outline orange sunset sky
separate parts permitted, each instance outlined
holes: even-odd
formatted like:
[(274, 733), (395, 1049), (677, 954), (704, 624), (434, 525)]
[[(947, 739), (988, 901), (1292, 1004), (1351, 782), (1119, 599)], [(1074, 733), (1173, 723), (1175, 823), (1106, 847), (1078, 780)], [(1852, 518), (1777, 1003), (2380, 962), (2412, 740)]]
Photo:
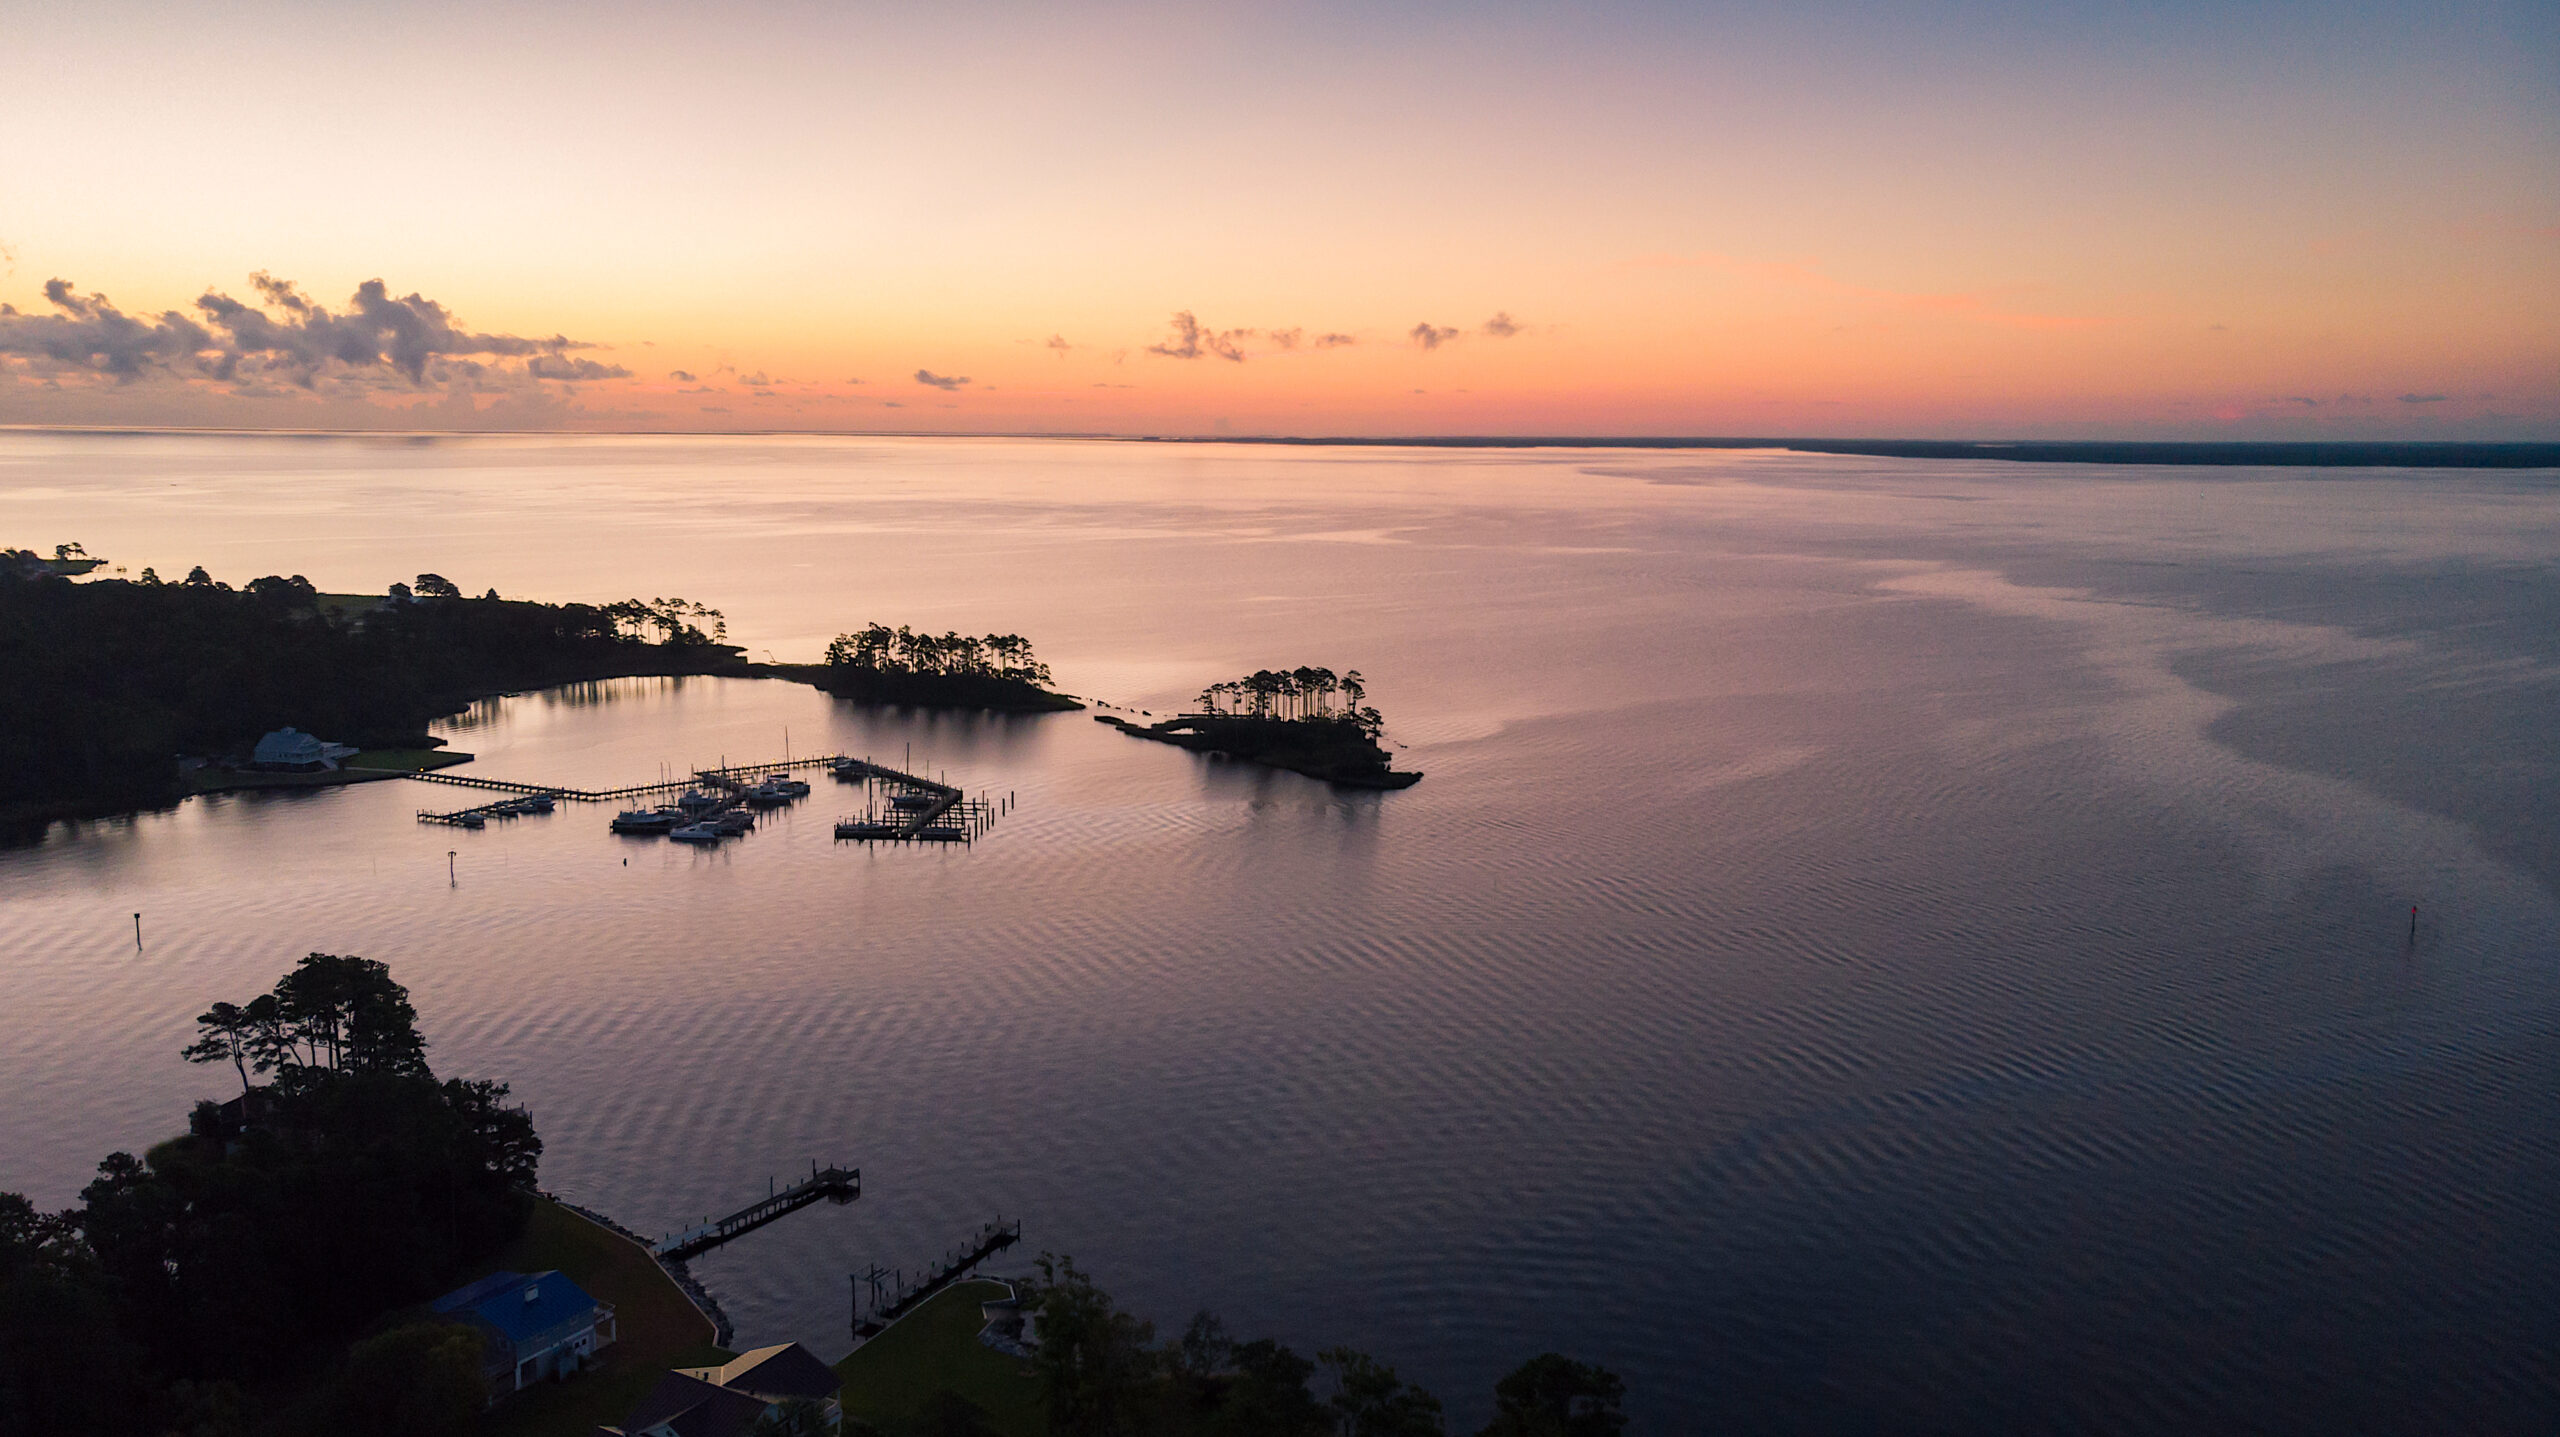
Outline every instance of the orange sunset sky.
[(2560, 8), (2545, 4), (2224, 4), (1149, 6), (9, 4), (0, 31), (0, 424), (1002, 432), (2482, 439), (2560, 437)]

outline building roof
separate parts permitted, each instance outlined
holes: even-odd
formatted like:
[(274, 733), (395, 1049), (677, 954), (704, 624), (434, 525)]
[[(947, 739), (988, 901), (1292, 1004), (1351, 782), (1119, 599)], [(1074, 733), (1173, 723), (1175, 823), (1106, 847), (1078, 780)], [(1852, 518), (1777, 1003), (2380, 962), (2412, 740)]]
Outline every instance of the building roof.
[(678, 1369), (682, 1373), (735, 1391), (748, 1393), (772, 1403), (795, 1399), (822, 1401), (838, 1393), (843, 1379), (806, 1347), (794, 1342), (749, 1350), (721, 1367)]
[(624, 1433), (639, 1434), (662, 1426), (682, 1437), (737, 1437), (748, 1429), (770, 1405), (765, 1400), (705, 1381), (686, 1372), (672, 1371), (664, 1374), (643, 1400), (621, 1421), (620, 1428)]
[(434, 1312), (483, 1322), (517, 1345), (590, 1316), (600, 1304), (573, 1281), (555, 1270), (531, 1274), (499, 1271), (433, 1301)]
[(323, 756), (323, 742), (314, 736), (288, 726), (267, 734), (259, 739), (253, 754), (253, 762), (272, 763), (319, 762)]

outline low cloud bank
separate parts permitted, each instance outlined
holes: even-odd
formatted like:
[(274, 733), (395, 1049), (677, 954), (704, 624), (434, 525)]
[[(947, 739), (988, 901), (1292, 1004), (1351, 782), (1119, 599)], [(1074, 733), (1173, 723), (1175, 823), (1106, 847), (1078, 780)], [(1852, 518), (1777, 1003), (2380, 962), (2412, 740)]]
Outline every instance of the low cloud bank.
[(257, 389), (283, 385), (311, 391), (330, 379), (370, 383), (406, 381), (409, 387), (484, 389), (532, 380), (572, 382), (629, 377), (626, 368), (570, 354), (596, 346), (562, 336), (532, 338), (467, 331), (444, 306), (417, 293), (395, 297), (379, 278), (361, 283), (342, 309), (332, 311), (302, 294), (294, 283), (262, 273), (250, 277), (260, 299), (254, 305), (213, 290), (195, 300), (193, 314), (173, 309), (154, 316), (127, 314), (102, 293), (80, 294), (67, 279), (53, 278), (43, 288), (53, 313), (28, 313), (0, 303), (0, 353), (48, 373), (85, 372), (126, 384), (154, 377), (201, 378)]

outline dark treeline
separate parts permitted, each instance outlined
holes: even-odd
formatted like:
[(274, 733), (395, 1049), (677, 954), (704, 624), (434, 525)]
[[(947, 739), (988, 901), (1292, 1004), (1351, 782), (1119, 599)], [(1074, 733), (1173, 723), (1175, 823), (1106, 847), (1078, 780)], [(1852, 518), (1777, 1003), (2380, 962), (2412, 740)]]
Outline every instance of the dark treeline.
[(1383, 731), (1383, 719), (1376, 709), (1363, 707), (1366, 691), (1361, 674), (1355, 669), (1338, 676), (1328, 668), (1300, 667), (1288, 670), (1260, 670), (1243, 678), (1210, 685), (1196, 698), (1204, 714), (1226, 718), (1245, 717), (1296, 722), (1348, 724), (1373, 738)]
[[(1446, 1430), (1441, 1402), (1382, 1362), (1346, 1347), (1330, 1348), (1309, 1359), (1272, 1340), (1235, 1341), (1213, 1314), (1197, 1314), (1179, 1339), (1158, 1346), (1152, 1324), (1123, 1311), (1068, 1259), (1043, 1256), (1028, 1304), (1040, 1321), (1033, 1363), (1050, 1431), (1064, 1437), (1442, 1437)], [(1608, 1371), (1551, 1353), (1532, 1358), (1496, 1385), (1494, 1415), (1481, 1437), (1611, 1437), (1623, 1429), (1623, 1382)], [(964, 1406), (945, 1398), (937, 1423), (945, 1432), (985, 1431)]]
[(407, 994), (379, 962), (313, 953), (264, 996), (207, 1010), (187, 1058), (235, 1066), (245, 1088), (241, 1100), (199, 1104), (187, 1132), (140, 1157), (111, 1154), (70, 1211), (45, 1215), (19, 1194), (0, 1194), (0, 1431), (35, 1436), (139, 1433), (218, 1437), (348, 1432), (399, 1434), (468, 1431), (482, 1399), (477, 1336), (442, 1323), (389, 1329), (346, 1344), (391, 1310), (423, 1300), (469, 1276), (523, 1230), (541, 1147), (528, 1117), (507, 1105), (505, 1085), (435, 1078)]
[(181, 582), (165, 583), (147, 569), (138, 581), (68, 578), (0, 569), (0, 696), (0, 824), (26, 825), (60, 816), (110, 813), (174, 802), (183, 792), (176, 756), (238, 754), (265, 732), (287, 725), (361, 747), (425, 746), (425, 723), (491, 693), (628, 674), (706, 672), (734, 662), (718, 612), (680, 599), (630, 600), (608, 605), (552, 604), (465, 597), (458, 585), (429, 573), (371, 605), (328, 598), (299, 576), (264, 576), (236, 590), (197, 569)]
[(1080, 704), (1048, 691), (1053, 675), (1035, 656), (1031, 643), (1019, 635), (995, 634), (978, 637), (949, 632), (939, 636), (873, 623), (858, 631), (841, 634), (827, 646), (825, 664), (810, 680), (827, 692), (859, 701), (937, 707), (976, 707), (1013, 710), (1080, 709)]

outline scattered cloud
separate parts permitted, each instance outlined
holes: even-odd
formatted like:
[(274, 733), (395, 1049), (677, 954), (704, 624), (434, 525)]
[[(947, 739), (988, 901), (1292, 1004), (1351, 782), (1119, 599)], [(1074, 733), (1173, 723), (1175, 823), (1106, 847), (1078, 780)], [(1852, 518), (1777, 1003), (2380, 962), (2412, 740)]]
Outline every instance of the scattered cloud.
[(2398, 396), (2399, 403), (2417, 405), (2445, 402), (2451, 397), (2441, 393), (2405, 393)]
[(696, 376), (688, 371), (678, 369), (669, 372), (668, 378), (673, 381), (681, 383), (690, 384), (697, 382)]
[(195, 316), (173, 309), (154, 316), (127, 315), (102, 293), (80, 294), (67, 279), (49, 279), (43, 291), (55, 314), (29, 314), (0, 303), (0, 354), (23, 358), (53, 373), (88, 372), (125, 384), (152, 377), (197, 377), (256, 388), (283, 385), (313, 390), (323, 380), (378, 380), (396, 373), (414, 387), (460, 383), (469, 389), (512, 379), (567, 380), (628, 377), (623, 367), (570, 357), (567, 352), (595, 346), (561, 336), (539, 339), (465, 331), (443, 306), (416, 293), (394, 297), (379, 278), (360, 284), (343, 311), (333, 312), (301, 294), (295, 284), (261, 272), (250, 277), (260, 299), (255, 306), (211, 290), (194, 301)]
[(1052, 351), (1055, 356), (1062, 359), (1075, 347), (1060, 334), (1054, 333), (1044, 341), (1044, 347)]
[(968, 376), (946, 376), (936, 374), (928, 369), (918, 368), (913, 377), (916, 383), (948, 392), (956, 391), (972, 382)]
[(1498, 311), (1482, 325), (1482, 332), (1490, 337), (1505, 339), (1513, 337), (1521, 332), (1521, 326), (1505, 312)]
[(1296, 349), (1303, 338), (1303, 329), (1294, 327), (1288, 329), (1267, 331), (1263, 337), (1275, 348), (1283, 351)]
[(1426, 321), (1416, 324), (1409, 334), (1411, 341), (1427, 351), (1434, 350), (1459, 337), (1460, 331), (1453, 327), (1437, 327)]
[(739, 375), (739, 382), (750, 387), (757, 387), (768, 386), (776, 382), (760, 369), (754, 373)]
[(1315, 348), (1326, 349), (1353, 346), (1357, 341), (1353, 335), (1337, 332), (1328, 332), (1318, 337), (1313, 343)]
[(1221, 331), (1202, 326), (1190, 310), (1176, 312), (1169, 321), (1170, 333), (1165, 343), (1148, 346), (1147, 353), (1165, 357), (1189, 360), (1211, 355), (1233, 362), (1242, 362), (1245, 358), (1240, 341), (1253, 335), (1255, 330), (1244, 328)]

